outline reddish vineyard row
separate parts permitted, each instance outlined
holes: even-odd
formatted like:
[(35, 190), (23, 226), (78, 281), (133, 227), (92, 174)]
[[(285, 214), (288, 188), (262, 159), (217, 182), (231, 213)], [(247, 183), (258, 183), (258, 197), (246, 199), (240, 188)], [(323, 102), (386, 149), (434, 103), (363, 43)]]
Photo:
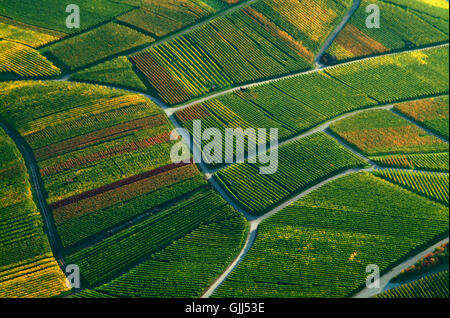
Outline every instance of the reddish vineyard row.
[(53, 209), (59, 208), (69, 204), (74, 203), (81, 200), (89, 198), (107, 191), (113, 190), (118, 188), (156, 175), (174, 169), (187, 165), (187, 164), (182, 162), (180, 163), (175, 163), (164, 166), (158, 168), (141, 174), (112, 183), (83, 193), (78, 195), (73, 196), (59, 201), (52, 204), (49, 206)]

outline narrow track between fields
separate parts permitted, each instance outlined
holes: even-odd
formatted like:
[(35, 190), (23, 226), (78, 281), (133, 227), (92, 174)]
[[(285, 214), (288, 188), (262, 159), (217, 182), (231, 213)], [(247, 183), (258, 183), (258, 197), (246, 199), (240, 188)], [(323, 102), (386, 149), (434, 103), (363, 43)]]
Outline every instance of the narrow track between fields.
[(448, 237), (434, 244), (417, 254), (411, 257), (407, 260), (398, 265), (385, 274), (380, 277), (380, 288), (373, 288), (371, 289), (366, 287), (362, 290), (354, 295), (353, 298), (368, 298), (373, 297), (385, 290), (385, 288), (392, 279), (400, 274), (404, 269), (408, 268), (413, 265), (418, 261), (429, 253), (433, 252), (435, 248), (440, 246), (445, 243), (449, 242), (449, 237)]
[(19, 134), (4, 123), (0, 122), (0, 126), (16, 145), (23, 157), (27, 167), (31, 181), (32, 187), (34, 187), (36, 200), (44, 221), (46, 234), (47, 234), (52, 251), (55, 258), (63, 269), (65, 268), (66, 264), (63, 258), (62, 249), (53, 220), (51, 212), (46, 202), (44, 192), (41, 185), (39, 170), (34, 157), (28, 145)]
[(197, 104), (202, 103), (221, 96), (238, 91), (243, 88), (246, 89), (272, 83), (283, 80), (302, 76), (332, 69), (361, 62), (372, 60), (377, 58), (390, 56), (405, 53), (416, 52), (433, 49), (444, 47), (448, 47), (450, 43), (446, 43), (417, 48), (404, 50), (399, 52), (391, 52), (362, 58), (319, 68), (314, 69), (307, 71), (300, 72), (278, 77), (260, 81), (256, 81), (252, 83), (238, 86), (228, 89), (220, 91), (186, 103), (170, 107), (167, 107), (171, 113), (184, 109)]

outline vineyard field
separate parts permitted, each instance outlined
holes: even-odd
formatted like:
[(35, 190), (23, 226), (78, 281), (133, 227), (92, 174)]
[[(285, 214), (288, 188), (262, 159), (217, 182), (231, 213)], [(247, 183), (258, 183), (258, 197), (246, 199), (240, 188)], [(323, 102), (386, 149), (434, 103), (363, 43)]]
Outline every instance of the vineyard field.
[(235, 164), (221, 170), (215, 174), (215, 178), (246, 211), (255, 215), (260, 215), (305, 189), (312, 186), (322, 180), (352, 168), (363, 167), (368, 164), (341, 146), (334, 140), (323, 133), (319, 133), (279, 147), (279, 160), (277, 173), (269, 175), (261, 175), (259, 169), (263, 164), (243, 163)]
[(438, 174), (432, 174), (417, 172), (390, 170), (381, 170), (374, 173), (376, 176), (403, 187), (411, 191), (448, 206), (449, 204), (449, 179), (448, 175)]
[[(279, 138), (284, 140), (310, 129), (326, 121), (352, 111), (372, 107), (389, 102), (395, 102), (444, 92), (448, 92), (448, 69), (439, 69), (442, 75), (437, 75), (434, 81), (422, 82), (422, 73), (433, 73), (435, 63), (423, 64), (415, 56), (431, 56), (435, 62), (441, 57), (448, 60), (448, 52), (440, 48), (432, 50), (424, 50), (419, 53), (402, 53), (389, 58), (389, 63), (385, 63), (386, 57), (378, 57), (368, 61), (363, 61), (322, 71), (297, 76), (223, 95), (178, 111), (175, 114), (180, 123), (192, 133), (193, 120), (202, 120), (202, 128), (217, 128), (223, 132), (225, 128), (240, 128), (245, 129), (254, 127), (273, 128), (278, 128)], [(365, 76), (369, 69), (369, 65), (379, 65), (377, 71), (377, 77)], [(398, 82), (402, 78), (408, 78), (404, 81), (406, 89), (397, 90)], [(395, 61), (408, 60), (410, 65), (400, 65)], [(379, 76), (384, 76), (391, 79), (380, 83)], [(366, 92), (371, 87), (378, 87), (376, 92)], [(418, 127), (412, 127), (415, 132), (421, 131)], [(409, 68), (417, 71), (409, 72)]]
[[(187, 237), (185, 240), (196, 239), (194, 234), (188, 235), (198, 229), (202, 229), (209, 224), (225, 222), (236, 218), (236, 212), (217, 194), (211, 190), (206, 190), (193, 196), (189, 199), (171, 208), (153, 215), (144, 221), (125, 230), (89, 248), (80, 251), (69, 256), (69, 261), (78, 264), (86, 280), (92, 285), (102, 281), (117, 274), (162, 250), (174, 242)], [(231, 254), (223, 255), (225, 259), (230, 257), (239, 246), (240, 234), (235, 247), (231, 249)], [(239, 222), (241, 232), (245, 231), (244, 221)]]
[[(203, 187), (207, 184), (194, 164), (179, 165), (171, 164), (170, 150), (175, 141), (168, 139), (173, 128), (164, 113), (152, 102), (142, 96), (85, 84), (57, 82), (50, 83), (24, 82), (1, 83), (5, 93), (0, 99), (5, 107), (0, 112), (1, 116), (14, 127), (19, 127), (18, 131), (34, 153), (47, 194), (47, 202), (52, 210), (56, 226), (64, 247), (71, 247), (97, 234), (146, 212), (156, 211), (161, 207)], [(16, 96), (26, 93), (28, 98), (17, 102)]]
[(416, 99), (425, 96), (430, 96), (448, 93), (449, 89), (449, 54), (448, 45), (443, 47), (400, 53), (392, 55), (382, 56), (362, 61), (339, 66), (326, 70), (326, 73), (338, 79), (343, 83), (347, 85), (361, 90), (379, 102), (383, 104), (405, 100)]
[[(314, 0), (307, 3), (291, 0), (280, 3), (269, 0), (262, 0), (253, 5), (219, 18), (184, 35), (131, 57), (137, 67), (147, 78), (149, 84), (153, 87), (164, 102), (172, 105), (184, 102), (207, 94), (213, 91), (257, 80), (305, 70), (312, 68), (317, 49), (347, 9), (349, 2), (345, 1), (346, 6), (340, 2)], [(299, 25), (294, 25), (293, 12), (303, 17), (308, 14), (310, 16), (302, 20), (304, 29), (315, 27), (322, 35), (305, 33), (298, 29)], [(268, 9), (269, 6), (277, 6), (277, 13)], [(286, 32), (286, 25), (296, 32)], [(277, 24), (273, 22), (275, 14), (278, 20)], [(315, 15), (320, 16), (314, 21)], [(311, 11), (311, 7), (316, 9)]]
[(44, 54), (48, 54), (67, 66), (71, 70), (77, 69), (101, 60), (124, 52), (135, 47), (143, 46), (148, 44), (154, 42), (154, 39), (130, 28), (112, 22), (94, 29), (85, 33), (75, 36), (54, 44), (43, 50)]
[(147, 89), (145, 85), (134, 71), (132, 63), (125, 57), (119, 57), (112, 60), (92, 67), (75, 73), (71, 77), (72, 80), (84, 82), (88, 82), (118, 86), (140, 91), (146, 91)]
[(227, 7), (225, 4), (220, 1), (178, 0), (148, 0), (144, 1), (126, 0), (121, 2), (139, 6), (139, 8), (119, 16), (117, 20), (121, 22), (132, 26), (148, 33), (155, 37), (161, 38), (210, 16), (218, 11)]
[(395, 109), (413, 120), (418, 122), (437, 134), (448, 140), (449, 138), (449, 96), (447, 96), (410, 102), (395, 105)]
[(330, 126), (331, 131), (349, 143), (369, 155), (400, 154), (412, 153), (435, 152), (448, 152), (449, 147), (447, 143), (431, 135), (427, 134), (424, 130), (402, 118), (387, 110), (373, 110), (373, 111), (361, 113), (342, 120)]
[(36, 48), (49, 43), (57, 40), (59, 38), (54, 35), (48, 34), (31, 29), (24, 26), (11, 24), (10, 20), (0, 18), (0, 38), (6, 40), (30, 46)]
[(344, 177), (327, 184), (267, 219), (260, 226), (255, 244), (245, 258), (216, 291), (214, 297), (349, 297), (365, 285), (367, 264), (377, 264), (383, 273), (416, 250), (428, 245), (432, 241), (448, 232), (448, 208), (378, 178), (366, 172), (362, 172)]
[(57, 76), (61, 74), (60, 70), (37, 51), (27, 46), (18, 43), (2, 40), (0, 40), (0, 76), (6, 73), (6, 75), (11, 74), (15, 77), (22, 78), (40, 78)]
[[(0, 15), (5, 16), (18, 21), (35, 26), (52, 30), (67, 34), (75, 33), (81, 31), (78, 29), (68, 29), (66, 25), (66, 20), (67, 16), (66, 9), (68, 3), (58, 0), (24, 0), (18, 1), (0, 0)], [(80, 19), (80, 26), (81, 30), (85, 30), (94, 26), (100, 24), (132, 9), (133, 7), (125, 4), (121, 4), (111, 0), (97, 0), (94, 2), (90, 0), (79, 0), (75, 3), (80, 7), (80, 12), (83, 12), (83, 19)]]
[[(388, 52), (425, 46), (448, 41), (449, 29), (449, 20), (448, 16), (449, 10), (448, 4), (445, 0), (429, 1), (424, 4), (425, 1), (415, 0), (410, 1), (398, 0), (363, 0), (359, 8), (348, 24), (342, 31), (327, 52), (341, 61), (349, 60)], [(377, 5), (382, 13), (380, 16), (380, 28), (367, 28), (366, 23), (367, 17), (366, 8), (373, 4)]]
[(446, 153), (438, 153), (420, 154), (398, 155), (370, 157), (370, 159), (380, 166), (387, 167), (423, 170), (428, 171), (449, 172), (449, 152)]
[[(186, 305), (161, 308), (163, 312), (205, 313), (216, 316), (227, 310), (240, 316), (250, 312), (284, 312), (263, 299), (340, 298), (448, 298), (449, 176), (449, 1), (445, 0), (81, 0), (72, 3), (61, 0), (0, 0), (0, 298), (68, 298), (75, 302), (93, 299), (178, 299)], [(199, 298), (260, 299), (260, 304), (236, 302), (227, 307), (197, 303)], [(379, 274), (381, 289), (367, 283)]]
[(203, 225), (161, 251), (152, 255), (150, 260), (144, 262), (118, 278), (96, 289), (103, 293), (117, 297), (190, 297), (200, 297), (208, 286), (219, 276), (238, 253), (243, 244), (246, 235), (244, 219), (236, 214), (223, 220), (213, 220), (210, 224)]
[(410, 298), (408, 299), (417, 298), (432, 298), (434, 299), (439, 298), (448, 299), (449, 295), (449, 272), (450, 271), (446, 270), (441, 272), (429, 275), (420, 279), (400, 286), (386, 291), (378, 295), (377, 294), (377, 298)]

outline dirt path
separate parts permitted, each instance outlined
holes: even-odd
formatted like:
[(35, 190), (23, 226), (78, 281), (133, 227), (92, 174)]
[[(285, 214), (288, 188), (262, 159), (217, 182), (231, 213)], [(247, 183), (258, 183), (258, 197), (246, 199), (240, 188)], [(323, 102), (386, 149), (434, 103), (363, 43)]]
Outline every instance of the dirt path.
[(388, 284), (390, 280), (400, 274), (402, 270), (407, 268), (413, 265), (420, 259), (429, 253), (434, 251), (435, 248), (449, 241), (448, 237), (439, 242), (434, 244), (430, 247), (426, 249), (405, 261), (395, 267), (387, 273), (380, 277), (380, 289), (373, 289), (365, 288), (361, 291), (357, 293), (352, 297), (357, 298), (368, 298), (373, 297), (382, 292)]
[(351, 174), (363, 171), (372, 171), (373, 167), (368, 169), (351, 169), (333, 176), (311, 187), (292, 198), (286, 201), (267, 213), (250, 221), (251, 229), (244, 246), (241, 252), (229, 266), (208, 289), (202, 296), (202, 298), (210, 297), (217, 289), (228, 277), (245, 258), (255, 242), (259, 225), (268, 218), (274, 215), (294, 202), (316, 190), (333, 181), (348, 175)]
[(361, 2), (361, 0), (354, 0), (353, 3), (352, 7), (350, 8), (349, 12), (347, 12), (343, 19), (340, 23), (330, 35), (316, 56), (315, 60), (316, 68), (321, 68), (325, 67), (320, 62), (321, 57), (332, 44), (339, 34), (342, 31), (354, 14), (359, 7)]
[(235, 92), (243, 88), (249, 88), (256, 87), (261, 85), (273, 83), (278, 81), (302, 76), (327, 70), (370, 60), (375, 59), (379, 57), (388, 56), (411, 52), (421, 51), (449, 46), (450, 44), (447, 43), (435, 45), (398, 52), (393, 52), (359, 59), (338, 64), (315, 69), (311, 70), (287, 75), (265, 80), (252, 82), (254, 83), (242, 85), (208, 95), (192, 101), (176, 106), (170, 107), (170, 112), (173, 113), (179, 110), (184, 109), (197, 104), (202, 103), (229, 93)]
[[(199, 168), (207, 177), (210, 183), (225, 199), (232, 206), (250, 221), (250, 231), (243, 248), (237, 257), (208, 289), (202, 297), (210, 297), (214, 292), (247, 255), (255, 241), (259, 224), (265, 220), (299, 199), (318, 189), (324, 185), (350, 174), (365, 171), (373, 171), (376, 167), (365, 169), (351, 169), (329, 178), (311, 187), (294, 197), (286, 201), (261, 217), (254, 217), (240, 208), (211, 176), (216, 170), (211, 170), (202, 163)], [(140, 92), (107, 85), (102, 86), (143, 95), (153, 101), (165, 111), (176, 128), (182, 128), (173, 115), (176, 111), (238, 90), (242, 87), (249, 88), (303, 75), (375, 58), (369, 57), (332, 66), (323, 67), (318, 62), (321, 56), (333, 42), (339, 33), (343, 29), (359, 6), (361, 0), (355, 0), (353, 5), (342, 21), (329, 37), (320, 51), (316, 58), (317, 68), (313, 70), (289, 75), (267, 80), (256, 82), (219, 92), (177, 107), (169, 107), (156, 97)], [(20, 136), (0, 123), (0, 125), (15, 142), (22, 154), (29, 168), (30, 176), (35, 187), (38, 201), (45, 222), (50, 243), (54, 254), (63, 267), (65, 264), (55, 227), (52, 221), (51, 213), (46, 203), (45, 196), (40, 184), (39, 170), (32, 155)], [(218, 17), (228, 14), (252, 3), (258, 0), (251, 0), (232, 7), (197, 24), (182, 30), (147, 47), (131, 53), (136, 54), (149, 48), (171, 40), (203, 25)], [(387, 105), (358, 110), (341, 115), (302, 134), (282, 142), (279, 146), (308, 136), (321, 131), (326, 131), (332, 123), (361, 112), (377, 109), (392, 109), (392, 105)], [(403, 52), (418, 51), (447, 46), (449, 44), (443, 44), (423, 48), (408, 50)], [(199, 158), (200, 150), (194, 145), (191, 149), (195, 157)], [(56, 81), (68, 81), (71, 74), (65, 75)], [(343, 145), (348, 149), (367, 160), (367, 158), (358, 153), (350, 147)], [(122, 228), (128, 222), (124, 222), (116, 226)], [(399, 52), (385, 54), (386, 56), (400, 53)], [(181, 136), (185, 139), (189, 136)], [(363, 290), (361, 295), (365, 295)], [(141, 220), (140, 216), (137, 221)]]
[(39, 169), (35, 161), (34, 156), (28, 146), (20, 135), (3, 123), (0, 122), (0, 126), (15, 143), (22, 155), (28, 168), (31, 183), (35, 190), (36, 197), (44, 222), (46, 231), (53, 254), (56, 259), (64, 270), (66, 264), (63, 258), (60, 243), (49, 207), (47, 205), (41, 183)]

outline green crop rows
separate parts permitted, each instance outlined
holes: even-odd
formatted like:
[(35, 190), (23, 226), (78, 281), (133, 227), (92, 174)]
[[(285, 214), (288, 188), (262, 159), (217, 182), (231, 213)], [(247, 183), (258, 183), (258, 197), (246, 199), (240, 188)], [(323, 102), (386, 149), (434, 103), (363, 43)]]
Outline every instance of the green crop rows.
[[(18, 130), (34, 152), (48, 197), (47, 201), (52, 209), (54, 219), (64, 247), (69, 247), (144, 213), (157, 209), (201, 188), (207, 183), (194, 165), (178, 166), (172, 165), (170, 150), (174, 142), (168, 138), (172, 127), (167, 118), (153, 103), (141, 96), (84, 84), (57, 82), (13, 82), (1, 85), (5, 94), (0, 99), (4, 106), (0, 113), (2, 117)], [(17, 96), (27, 96), (18, 102)]]
[(446, 270), (441, 272), (429, 275), (420, 279), (392, 289), (388, 290), (377, 296), (377, 298), (443, 298), (448, 299), (449, 295), (449, 272), (450, 271)]
[(93, 30), (52, 45), (44, 50), (72, 70), (91, 64), (100, 60), (126, 51), (134, 47), (142, 46), (151, 43), (154, 39), (130, 28), (114, 23), (108, 23)]
[(388, 167), (392, 167), (401, 168), (422, 170), (429, 171), (436, 171), (449, 172), (449, 152), (446, 153), (438, 153), (420, 154), (398, 155), (379, 156), (375, 157), (370, 157), (370, 159), (376, 163), (381, 166)]
[[(317, 72), (301, 75), (218, 97), (176, 112), (176, 116), (180, 123), (192, 133), (193, 120), (201, 120), (203, 128), (217, 128), (223, 132), (225, 128), (229, 127), (246, 129), (255, 127), (278, 128), (279, 138), (283, 140), (312, 128), (323, 122), (352, 111), (390, 102), (400, 101), (418, 97), (448, 92), (448, 67), (441, 65), (448, 62), (448, 51), (445, 47), (417, 52), (397, 54), (388, 58), (381, 57), (328, 69), (324, 72)], [(437, 141), (438, 145), (415, 146), (416, 152), (426, 149), (437, 151), (446, 151), (449, 147), (430, 136), (417, 136), (419, 140)], [(419, 128), (407, 123), (416, 135), (423, 133)], [(432, 73), (432, 82), (422, 77)], [(407, 121), (398, 119), (399, 124), (405, 126)], [(399, 81), (405, 86), (398, 90)], [(424, 65), (420, 59), (430, 60)], [(389, 80), (380, 82), (380, 76)], [(369, 74), (369, 70), (375, 72), (376, 76)]]
[[(366, 56), (404, 49), (409, 49), (448, 41), (449, 28), (448, 7), (448, 3), (444, 0), (437, 0), (432, 3), (424, 1), (416, 0), (407, 1), (403, 0), (363, 0), (359, 8), (344, 29), (339, 35), (336, 40), (327, 51), (341, 61)], [(373, 4), (377, 5), (382, 13), (380, 16), (380, 28), (367, 28), (366, 23), (368, 15), (365, 10), (368, 6)]]
[(101, 292), (118, 297), (200, 297), (206, 289), (225, 269), (232, 261), (242, 247), (245, 239), (245, 223), (243, 218), (236, 214), (223, 220), (214, 220), (210, 223), (201, 226), (186, 236), (159, 252), (153, 255), (150, 260), (144, 262), (118, 278), (96, 289)]
[[(68, 15), (66, 12), (66, 8), (69, 3), (58, 0), (24, 0), (18, 1), (0, 0), (0, 14), (31, 25), (57, 31), (63, 33), (74, 33), (79, 32), (79, 29), (68, 29), (66, 25), (66, 19)], [(104, 22), (132, 9), (133, 7), (124, 4), (120, 4), (110, 0), (96, 0), (95, 2), (91, 0), (80, 0), (75, 3), (80, 7), (80, 10), (83, 14), (83, 19), (80, 19), (81, 25), (81, 29), (86, 29)]]
[(146, 87), (136, 74), (133, 69), (131, 62), (125, 57), (119, 57), (112, 60), (75, 73), (71, 77), (72, 80), (106, 84), (123, 87), (141, 91), (145, 91)]
[(326, 178), (348, 169), (365, 166), (366, 163), (341, 146), (334, 140), (323, 133), (319, 133), (280, 147), (278, 156), (279, 160), (277, 172), (271, 175), (261, 175), (259, 168), (264, 165), (260, 164), (242, 163), (233, 165), (219, 171), (215, 176), (232, 197), (251, 214), (260, 215), (272, 207), (277, 205), (305, 189)]
[(449, 138), (449, 95), (443, 97), (414, 101), (395, 105), (395, 109), (413, 120), (418, 122), (427, 128), (448, 140)]
[[(280, 3), (269, 0), (262, 0), (256, 4), (215, 20), (184, 35), (132, 57), (138, 69), (147, 76), (150, 85), (155, 89), (162, 100), (169, 104), (177, 104), (206, 94), (213, 90), (223, 89), (235, 85), (303, 70), (311, 68), (318, 48), (343, 14), (346, 8), (342, 3), (338, 5), (332, 1), (318, 1), (300, 2), (291, 0)], [(298, 28), (298, 16), (311, 15), (318, 15), (316, 30), (322, 33), (319, 39), (313, 39), (317, 34), (313, 36), (300, 30), (296, 33), (287, 31), (287, 27)], [(307, 31), (311, 19), (302, 19), (303, 26)], [(273, 4), (278, 7), (276, 13), (269, 9)], [(258, 27), (261, 23), (265, 27)], [(344, 1), (348, 7), (348, 1)]]
[(375, 172), (375, 175), (393, 183), (401, 186), (411, 191), (419, 194), (443, 204), (449, 206), (449, 180), (448, 175), (438, 174), (433, 174), (416, 172), (389, 170), (382, 170)]
[(294, 203), (263, 222), (260, 226), (255, 244), (245, 258), (213, 295), (219, 297), (348, 297), (364, 286), (367, 276), (365, 269), (370, 264), (377, 264), (382, 272), (384, 272), (433, 240), (448, 233), (449, 220), (448, 208), (423, 197), (391, 184), (368, 173), (357, 173), (331, 182)]
[(342, 138), (347, 142), (369, 155), (399, 154), (412, 153), (435, 152), (441, 152), (448, 151), (449, 147), (447, 143), (431, 135), (427, 134), (424, 130), (402, 118), (387, 110), (375, 110), (361, 113), (360, 113), (332, 124), (330, 128), (335, 134)]
[[(69, 261), (79, 265), (86, 280), (92, 285), (112, 277), (140, 261), (165, 248), (173, 242), (182, 238), (197, 229), (202, 225), (219, 222), (234, 217), (236, 212), (217, 194), (209, 190), (194, 196), (188, 200), (172, 208), (158, 213), (144, 221), (125, 230), (89, 248), (80, 251), (68, 257)], [(244, 227), (242, 222), (242, 232)]]
[(40, 214), (33, 200), (29, 178), (24, 160), (13, 141), (0, 128), (0, 244), (0, 297), (50, 297), (58, 295), (67, 289), (64, 275), (52, 255), (47, 237), (43, 230), (44, 225)]

